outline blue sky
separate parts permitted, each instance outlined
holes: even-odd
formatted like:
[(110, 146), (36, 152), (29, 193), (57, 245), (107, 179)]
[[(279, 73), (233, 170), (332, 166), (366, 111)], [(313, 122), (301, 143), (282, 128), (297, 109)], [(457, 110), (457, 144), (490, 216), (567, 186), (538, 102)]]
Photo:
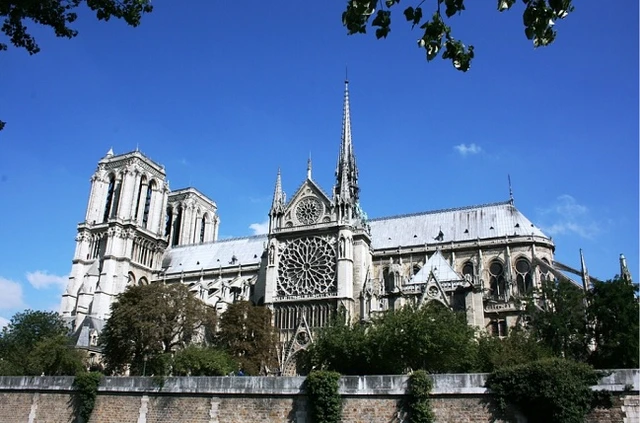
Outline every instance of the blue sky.
[(266, 220), (277, 169), (282, 167), (284, 189), (291, 195), (305, 178), (307, 157), (312, 154), (314, 179), (330, 191), (339, 143), (345, 66), (349, 69), (354, 144), (360, 170), (362, 208), (374, 217), (508, 200), (507, 174), (511, 176), (517, 208), (555, 239), (557, 260), (579, 267), (579, 248), (583, 248), (591, 275), (607, 280), (618, 272), (618, 255), (625, 252), (634, 278), (638, 276), (638, 3), (629, 1), (623, 14), (598, 2), (576, 2), (576, 12), (558, 24), (558, 40), (549, 48), (535, 49), (523, 34), (521, 2), (508, 13), (498, 14), (493, 3), (469, 1), (467, 12), (450, 20), (455, 36), (475, 46), (476, 57), (469, 72), (461, 74), (440, 57), (429, 64), (415, 42), (420, 34), (410, 30), (397, 10), (389, 39), (377, 41), (373, 35), (347, 36), (340, 19), (345, 2), (183, 2), (159, 1), (137, 29), (118, 21), (99, 22), (84, 10), (75, 25), (80, 34), (73, 40), (55, 38), (50, 30), (29, 25), (43, 51), (33, 56), (14, 48), (0, 54), (0, 119), (9, 122), (0, 135), (0, 324), (22, 308), (57, 309), (75, 247), (76, 224), (83, 219), (89, 192), (89, 180), (99, 159), (112, 147), (117, 154), (136, 149), (165, 165), (172, 189), (195, 186), (217, 202), (221, 219), (220, 237), (251, 235)]

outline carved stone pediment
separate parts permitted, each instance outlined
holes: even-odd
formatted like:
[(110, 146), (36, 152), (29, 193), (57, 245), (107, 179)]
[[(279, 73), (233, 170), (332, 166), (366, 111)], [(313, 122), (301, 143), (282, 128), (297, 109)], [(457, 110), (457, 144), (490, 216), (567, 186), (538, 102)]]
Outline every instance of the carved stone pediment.
[(284, 213), (284, 228), (301, 227), (306, 227), (323, 223), (328, 223), (334, 221), (332, 203), (326, 194), (311, 180), (306, 180), (287, 204)]

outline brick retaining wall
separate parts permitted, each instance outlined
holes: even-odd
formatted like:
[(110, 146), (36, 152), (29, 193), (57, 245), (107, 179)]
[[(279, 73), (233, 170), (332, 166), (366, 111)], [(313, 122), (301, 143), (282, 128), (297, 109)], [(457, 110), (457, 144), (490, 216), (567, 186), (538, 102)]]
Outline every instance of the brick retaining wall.
[[(309, 423), (306, 398), (303, 388), (304, 378), (266, 377), (199, 377), (167, 378), (160, 387), (152, 378), (115, 377), (102, 379), (95, 407), (89, 423), (242, 423), (253, 422), (276, 423)], [(0, 377), (0, 423), (75, 423), (73, 408), (73, 377)], [(343, 423), (391, 423), (403, 421), (402, 403), (407, 383), (407, 376), (341, 377), (340, 391), (344, 398)], [(460, 374), (456, 375), (435, 375), (432, 403), (437, 422), (484, 423), (495, 420), (490, 408), (490, 396), (484, 387), (486, 374)], [(587, 418), (587, 423), (638, 423), (640, 400), (638, 396), (640, 371), (635, 370), (619, 370), (602, 379), (596, 389), (606, 389), (615, 393), (614, 408), (594, 410)], [(511, 415), (508, 422), (525, 422), (522, 416)], [(631, 385), (634, 392), (624, 392), (625, 385)]]

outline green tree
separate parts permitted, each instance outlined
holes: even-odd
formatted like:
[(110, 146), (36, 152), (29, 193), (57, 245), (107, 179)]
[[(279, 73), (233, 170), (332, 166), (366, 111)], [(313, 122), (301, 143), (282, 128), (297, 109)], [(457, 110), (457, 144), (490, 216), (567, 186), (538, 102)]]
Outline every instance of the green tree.
[(474, 338), (474, 330), (467, 325), (464, 314), (454, 312), (438, 303), (433, 302), (419, 308), (408, 306), (384, 314), (367, 327), (357, 325), (350, 327), (339, 324), (327, 328), (320, 332), (307, 355), (310, 362), (307, 367), (327, 369), (346, 374), (398, 374), (413, 370), (422, 369), (431, 373), (462, 372), (473, 370), (476, 362), (477, 344)]
[(27, 310), (15, 314), (8, 325), (0, 332), (0, 374), (13, 375), (72, 375), (84, 367), (82, 353), (71, 346), (68, 327), (57, 312)]
[(639, 334), (640, 330), (638, 320), (640, 310), (638, 300), (638, 286), (617, 277), (606, 282), (594, 281), (588, 296), (588, 314), (594, 342), (596, 348), (591, 357), (591, 362), (598, 368), (639, 368)]
[(170, 353), (183, 348), (193, 342), (201, 342), (207, 334), (215, 329), (215, 311), (194, 296), (185, 285), (156, 283), (148, 285), (133, 286), (118, 295), (111, 307), (111, 316), (107, 321), (99, 340), (108, 372), (122, 372), (128, 364), (132, 375), (151, 374), (164, 375), (167, 370)]
[[(461, 41), (453, 37), (450, 27), (446, 24), (444, 15), (449, 19), (465, 11), (465, 0), (436, 0), (430, 3), (432, 10), (423, 12), (423, 0), (414, 6), (406, 7), (403, 11), (404, 18), (414, 29), (417, 25), (423, 32), (418, 41), (418, 46), (426, 51), (426, 60), (431, 61), (442, 52), (442, 58), (450, 60), (456, 69), (467, 72), (474, 57), (474, 49), (472, 45), (467, 46)], [(554, 26), (557, 21), (565, 18), (574, 8), (571, 0), (523, 0), (524, 5), (523, 18), (525, 36), (533, 42), (534, 47), (546, 46), (552, 43), (557, 35)], [(378, 39), (387, 37), (391, 30), (392, 8), (401, 2), (397, 0), (363, 0), (353, 1), (349, 0), (342, 16), (343, 25), (347, 28), (348, 34), (365, 33), (368, 25), (375, 28), (375, 34)], [(499, 12), (507, 11), (515, 4), (516, 0), (497, 0), (497, 8)]]
[(476, 369), (482, 372), (491, 372), (499, 368), (523, 364), (542, 359), (552, 357), (552, 353), (549, 348), (527, 332), (522, 330), (511, 330), (508, 337), (502, 339), (498, 337), (487, 335), (482, 335), (478, 340), (478, 359)]
[(191, 345), (175, 353), (172, 363), (172, 371), (175, 376), (225, 376), (236, 370), (238, 365), (225, 351), (208, 347), (196, 345)]
[(579, 361), (586, 361), (589, 354), (588, 343), (589, 343), (587, 318), (586, 313), (586, 296), (583, 290), (571, 282), (560, 279), (560, 281), (547, 281), (543, 283), (542, 288), (543, 305), (530, 304), (529, 311), (531, 318), (531, 331), (533, 336), (548, 347), (557, 357), (569, 358)]
[(276, 352), (277, 334), (271, 322), (271, 313), (268, 308), (261, 306), (253, 306), (250, 302), (242, 301), (230, 305), (220, 318), (218, 338), (218, 346), (223, 348), (237, 361), (247, 375), (265, 374), (268, 370), (276, 367)]

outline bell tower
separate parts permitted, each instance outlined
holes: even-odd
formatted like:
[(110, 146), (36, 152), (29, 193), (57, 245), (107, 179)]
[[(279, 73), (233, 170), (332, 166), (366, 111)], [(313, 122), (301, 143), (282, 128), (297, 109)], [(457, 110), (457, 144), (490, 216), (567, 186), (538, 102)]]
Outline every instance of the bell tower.
[(116, 156), (111, 150), (100, 160), (96, 172), (92, 175), (89, 199), (84, 221), (78, 224), (76, 247), (68, 283), (62, 299), (61, 314), (69, 320), (74, 321), (74, 328), (78, 327), (86, 316), (103, 320), (109, 316), (111, 303), (116, 295), (124, 291), (128, 284), (148, 283), (159, 268), (162, 255), (167, 246), (165, 231), (165, 218), (169, 189), (164, 168), (137, 151)]

